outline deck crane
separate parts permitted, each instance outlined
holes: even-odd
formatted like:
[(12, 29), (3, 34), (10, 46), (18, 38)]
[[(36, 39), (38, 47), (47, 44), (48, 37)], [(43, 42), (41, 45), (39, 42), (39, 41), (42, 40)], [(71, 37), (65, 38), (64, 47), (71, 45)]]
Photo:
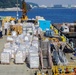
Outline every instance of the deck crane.
[(24, 20), (28, 20), (27, 13), (27, 9), (25, 0), (23, 0), (22, 3), (22, 18), (20, 19)]

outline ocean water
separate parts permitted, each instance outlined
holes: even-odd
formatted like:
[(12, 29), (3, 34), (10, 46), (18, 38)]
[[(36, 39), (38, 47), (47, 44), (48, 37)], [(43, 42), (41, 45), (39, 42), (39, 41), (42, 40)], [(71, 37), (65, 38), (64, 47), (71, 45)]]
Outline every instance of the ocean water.
[[(42, 16), (47, 20), (49, 20), (53, 23), (59, 23), (68, 22), (72, 22), (76, 21), (76, 9), (72, 8), (73, 9), (67, 8), (69, 9), (57, 9), (43, 8), (36, 8), (34, 9), (30, 9), (32, 10), (28, 11), (27, 16), (30, 18), (35, 18), (37, 16)], [(11, 16), (16, 17), (17, 12), (15, 11), (1, 11), (0, 14), (0, 16)], [(19, 19), (22, 15), (22, 12), (19, 11), (18, 13), (19, 15)]]

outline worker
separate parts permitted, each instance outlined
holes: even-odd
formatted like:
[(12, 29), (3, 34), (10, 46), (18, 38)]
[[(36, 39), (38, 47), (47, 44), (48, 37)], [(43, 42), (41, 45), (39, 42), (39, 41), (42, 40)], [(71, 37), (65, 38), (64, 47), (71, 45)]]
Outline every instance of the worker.
[(7, 21), (4, 23), (4, 25), (5, 35), (7, 35), (7, 31), (9, 26), (7, 25), (9, 25)]
[(12, 19), (11, 21), (11, 25), (15, 25), (15, 23)]
[(62, 32), (69, 32), (69, 26), (68, 25), (63, 23), (63, 24), (60, 29)]
[(39, 33), (38, 36), (39, 40), (41, 40), (41, 35)]
[(0, 38), (2, 38), (2, 27), (0, 27)]

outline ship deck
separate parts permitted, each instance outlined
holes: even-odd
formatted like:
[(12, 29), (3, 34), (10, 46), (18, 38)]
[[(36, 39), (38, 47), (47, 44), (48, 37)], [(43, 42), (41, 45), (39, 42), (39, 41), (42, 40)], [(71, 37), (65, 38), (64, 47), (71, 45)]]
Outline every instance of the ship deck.
[[(34, 75), (34, 73), (36, 70), (35, 69), (31, 69), (27, 67), (26, 63), (22, 64), (14, 64), (13, 61), (13, 59), (10, 64), (0, 64), (0, 75)], [(6, 41), (6, 37), (8, 36), (3, 36), (3, 38), (0, 38), (0, 55), (3, 50), (4, 44)]]
[[(28, 67), (27, 67), (26, 63), (22, 64), (14, 64), (13, 60), (9, 63), (11, 64), (0, 64), (0, 75), (36, 75), (34, 73), (39, 69), (31, 69)], [(5, 42), (6, 44), (6, 40), (7, 36), (3, 36), (3, 38), (0, 38), (0, 55), (3, 50), (4, 44)], [(76, 59), (74, 60), (69, 59), (72, 57), (72, 54), (66, 54), (67, 57), (69, 62), (71, 62), (67, 65), (75, 65), (76, 67)], [(75, 58), (76, 58), (76, 57), (75, 56)], [(50, 71), (51, 71), (51, 70), (50, 69)]]

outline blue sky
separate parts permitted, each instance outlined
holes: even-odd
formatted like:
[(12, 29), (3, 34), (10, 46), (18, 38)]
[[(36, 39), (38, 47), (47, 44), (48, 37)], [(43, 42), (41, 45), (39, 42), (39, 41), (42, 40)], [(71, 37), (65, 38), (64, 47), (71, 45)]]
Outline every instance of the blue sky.
[(50, 6), (52, 4), (66, 4), (64, 5), (72, 4), (76, 4), (76, 0), (24, 0), (27, 2), (32, 2), (36, 3), (40, 5), (45, 5)]

